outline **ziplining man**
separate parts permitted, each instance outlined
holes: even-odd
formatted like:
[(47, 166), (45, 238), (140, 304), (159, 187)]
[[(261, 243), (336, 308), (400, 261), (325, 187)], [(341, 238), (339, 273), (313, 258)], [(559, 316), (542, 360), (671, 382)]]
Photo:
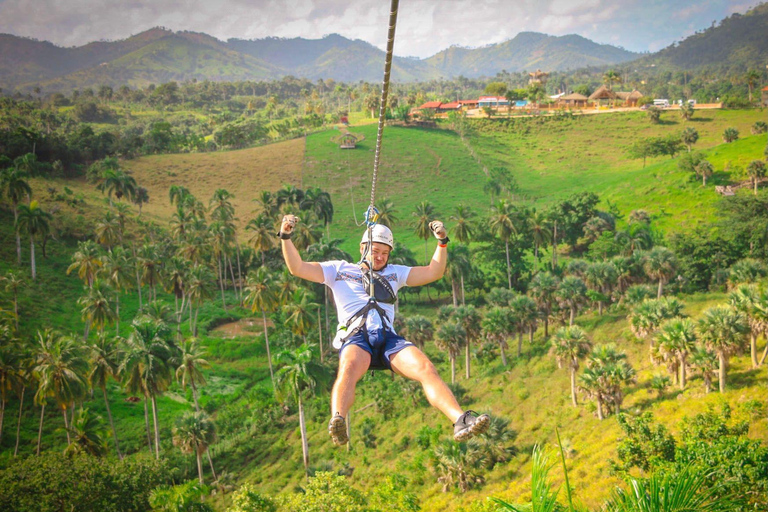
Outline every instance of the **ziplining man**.
[[(344, 261), (304, 262), (290, 238), (298, 218), (292, 215), (285, 215), (278, 235), (281, 240), (283, 256), (291, 275), (328, 286), (334, 295), (340, 327), (333, 345), (340, 350), (338, 374), (332, 390), (329, 433), (336, 446), (348, 443), (346, 417), (354, 401), (356, 384), (369, 369), (389, 369), (400, 375), (420, 383), (430, 404), (439, 410), (453, 422), (455, 441), (465, 441), (486, 431), (490, 423), (490, 417), (486, 414), (478, 415), (473, 411), (461, 409), (452, 392), (440, 377), (432, 363), (420, 349), (396, 333), (393, 326), (398, 289), (404, 286), (422, 286), (440, 279), (444, 275), (447, 259), (447, 234), (442, 222), (434, 221), (429, 225), (439, 243), (428, 266), (411, 267), (387, 263), (394, 244), (393, 235), (388, 227), (378, 224), (365, 231), (360, 245), (361, 263), (356, 265)], [(373, 279), (374, 297), (369, 296)]]

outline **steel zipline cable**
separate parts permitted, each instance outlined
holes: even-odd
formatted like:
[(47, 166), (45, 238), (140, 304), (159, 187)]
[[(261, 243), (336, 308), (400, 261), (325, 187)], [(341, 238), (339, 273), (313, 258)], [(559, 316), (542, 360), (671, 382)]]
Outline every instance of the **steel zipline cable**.
[(398, 9), (400, 0), (391, 0), (390, 14), (384, 72), (382, 84), (379, 110), (378, 127), (373, 168), (370, 203), (365, 215), (365, 221), (367, 225), (368, 240), (364, 254), (362, 254), (361, 263), (365, 261), (366, 256), (370, 255), (371, 261), (368, 266), (369, 286), (368, 292), (370, 297), (374, 298), (373, 259), (372, 253), (373, 235), (373, 228), (378, 219), (378, 212), (375, 207), (375, 193), (381, 154), (381, 150), (389, 87)]
[(391, 68), (398, 10), (399, 0), (392, 0), (391, 4), (387, 42), (386, 56), (383, 81), (382, 83), (377, 135), (375, 151), (370, 202), (369, 209), (374, 209), (376, 184), (381, 154), (382, 139), (385, 120)]

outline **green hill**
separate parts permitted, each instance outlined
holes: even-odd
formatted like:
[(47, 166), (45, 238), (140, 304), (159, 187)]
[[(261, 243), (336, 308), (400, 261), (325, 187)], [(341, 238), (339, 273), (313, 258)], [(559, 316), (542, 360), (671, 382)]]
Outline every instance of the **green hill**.
[[(662, 234), (687, 231), (716, 218), (714, 185), (740, 180), (745, 163), (763, 156), (767, 135), (746, 136), (761, 111), (699, 111), (687, 124), (667, 112), (659, 125), (651, 125), (642, 113), (615, 113), (587, 116), (480, 121), (466, 144), (451, 130), (386, 127), (376, 198), (390, 198), (397, 207), (396, 238), (420, 257), (424, 244), (411, 231), (412, 210), (422, 199), (431, 201), (445, 220), (461, 202), (484, 214), (491, 203), (484, 192), (485, 168), (508, 167), (518, 182), (514, 202), (542, 209), (581, 191), (598, 193), (605, 211), (610, 200), (623, 216), (638, 208), (646, 209)], [(535, 443), (551, 449), (556, 427), (569, 448), (568, 468), (577, 498), (594, 511), (620, 479), (610, 472), (609, 459), (617, 459), (616, 443), (623, 435), (614, 416), (598, 421), (590, 401), (571, 406), (568, 374), (550, 355), (541, 328), (530, 343), (524, 343), (521, 358), (511, 356), (508, 368), (486, 350), (476, 350), (470, 379), (460, 375), (456, 391), (463, 405), (509, 420), (515, 452), (510, 461), (482, 473), (483, 482), (466, 493), (445, 492), (431, 465), (432, 448), (450, 435), (450, 423), (427, 405), (419, 390), (384, 372), (363, 378), (352, 414), (352, 449), (333, 448), (327, 434), (328, 396), (325, 388), (305, 404), (312, 469), (340, 472), (358, 489), (369, 490), (394, 473), (406, 477), (423, 511), (490, 511), (481, 501), (491, 495), (519, 502), (530, 500), (530, 452)], [(211, 298), (201, 309), (202, 339), (211, 362), (201, 394), (201, 406), (215, 416), (220, 440), (212, 448), (214, 465), (228, 485), (254, 484), (262, 494), (287, 495), (305, 485), (296, 405), (288, 401), (285, 407), (273, 399), (259, 318), (235, 306), (224, 311), (218, 298)], [(335, 210), (330, 236), (346, 238), (343, 247), (354, 255), (361, 229), (356, 225), (369, 200), (375, 126), (354, 127), (366, 137), (356, 150), (340, 150), (331, 140), (335, 130), (308, 136), (302, 166), (296, 165), (297, 142), (250, 150), (199, 155), (166, 155), (125, 162), (139, 183), (152, 180), (158, 188), (156, 210), (147, 215), (157, 224), (168, 225), (167, 191), (160, 193), (172, 172), (184, 184), (183, 169), (195, 167), (188, 183), (203, 202), (222, 182), (216, 178), (221, 169), (237, 169), (231, 179), (252, 184), (239, 190), (236, 215), (246, 219), (253, 214), (245, 204), (263, 189), (275, 190), (276, 175), (304, 189), (317, 186), (332, 193)], [(765, 416), (766, 383), (760, 369), (752, 369), (748, 355), (731, 359), (727, 392), (705, 394), (701, 377), (693, 377), (684, 391), (670, 389), (660, 398), (650, 386), (651, 377), (666, 370), (649, 362), (647, 344), (634, 338), (627, 320), (628, 309), (617, 305), (601, 316), (589, 309), (576, 318), (595, 344), (616, 343), (637, 373), (637, 383), (627, 386), (622, 410), (634, 415), (650, 410), (659, 422), (678, 435), (682, 419), (728, 403), (737, 419), (749, 421), (749, 437), (765, 443), (768, 427)], [(83, 327), (76, 301), (84, 289), (77, 276), (64, 276), (78, 241), (65, 238), (49, 244), (49, 258), (40, 258), (40, 280), (25, 287), (20, 300), (23, 333), (28, 336), (46, 325), (79, 333)], [(625, 150), (637, 138), (675, 134), (691, 124), (701, 133), (698, 145), (718, 171), (705, 188), (677, 168), (677, 159), (628, 160)], [(195, 461), (171, 446), (172, 427), (182, 412), (192, 410), (191, 392), (175, 384), (158, 400), (163, 454), (170, 458), (179, 479), (196, 478)], [(146, 451), (142, 402), (130, 402), (115, 382), (107, 387), (124, 452)], [(97, 210), (106, 208), (85, 182), (52, 182), (59, 187), (68, 186), (86, 201), (70, 210), (45, 190), (53, 183), (35, 180), (35, 195), (46, 209), (56, 208), (88, 234)], [(9, 210), (0, 211), (0, 276), (15, 266), (15, 250)], [(33, 454), (41, 411), (28, 400), (22, 412), (21, 456)], [(43, 449), (60, 451), (65, 445), (61, 413), (51, 406), (44, 417)], [(274, 350), (293, 347), (301, 340), (286, 329), (286, 311), (273, 313), (270, 339)], [(727, 301), (723, 292), (681, 296), (687, 314), (695, 318), (707, 307)], [(400, 315), (423, 314), (435, 321), (437, 307), (450, 301), (444, 292), (438, 299), (405, 300)], [(14, 442), (15, 413), (6, 415), (6, 433), (0, 445), (0, 468), (10, 463)], [(121, 334), (128, 334), (128, 321), (139, 308), (135, 292), (125, 292), (121, 300)], [(450, 379), (448, 356), (429, 342), (426, 348), (444, 378)], [(723, 129), (737, 126), (743, 137), (730, 145), (720, 142)], [(99, 392), (84, 401), (92, 411), (107, 415)], [(231, 493), (218, 493), (210, 501), (221, 511), (231, 502)], [(468, 298), (483, 307), (485, 291), (474, 288)], [(267, 161), (290, 170), (266, 176)], [(0, 288), (0, 306), (8, 310), (11, 294)], [(129, 232), (159, 233), (132, 222)], [(173, 296), (160, 291), (159, 298), (172, 308)], [(552, 471), (556, 484), (563, 483), (560, 469)], [(11, 399), (7, 411), (18, 411), (18, 400)], [(232, 290), (225, 295), (230, 306), (235, 300)], [(274, 156), (282, 148), (292, 155)], [(334, 354), (326, 361), (333, 370)], [(259, 161), (249, 169), (244, 163)]]

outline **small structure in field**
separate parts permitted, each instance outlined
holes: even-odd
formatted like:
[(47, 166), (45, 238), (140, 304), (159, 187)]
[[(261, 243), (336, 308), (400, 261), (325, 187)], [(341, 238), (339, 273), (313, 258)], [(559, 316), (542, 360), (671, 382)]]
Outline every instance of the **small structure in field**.
[(363, 134), (355, 133), (345, 131), (338, 135), (331, 138), (331, 142), (338, 144), (340, 149), (355, 149), (357, 144), (365, 139), (365, 137)]
[(341, 138), (339, 145), (340, 149), (356, 149), (357, 137), (350, 133), (345, 133)]

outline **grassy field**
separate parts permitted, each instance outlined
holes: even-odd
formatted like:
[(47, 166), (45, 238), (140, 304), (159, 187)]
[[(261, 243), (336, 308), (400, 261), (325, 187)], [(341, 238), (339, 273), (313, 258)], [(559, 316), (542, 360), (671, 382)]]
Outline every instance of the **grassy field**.
[[(421, 200), (430, 200), (444, 220), (460, 202), (484, 214), (491, 203), (484, 191), (484, 167), (509, 166), (520, 185), (514, 200), (541, 209), (576, 192), (589, 191), (599, 194), (604, 208), (610, 200), (625, 215), (637, 207), (653, 213), (654, 224), (666, 232), (685, 230), (713, 218), (717, 198), (713, 185), (738, 180), (746, 163), (762, 156), (767, 135), (751, 136), (748, 127), (766, 114), (759, 111), (698, 111), (692, 122), (701, 136), (696, 148), (705, 151), (718, 172), (706, 186), (677, 170), (677, 160), (665, 158), (643, 161), (627, 159), (626, 148), (635, 138), (679, 133), (687, 124), (668, 113), (660, 125), (651, 125), (643, 115), (629, 113), (556, 120), (517, 120), (507, 129), (481, 127), (468, 139), (476, 159), (456, 134), (442, 129), (386, 128), (376, 199), (391, 198), (398, 208), (395, 236), (420, 258), (425, 245), (411, 232), (412, 211)], [(354, 485), (364, 490), (391, 473), (407, 475), (424, 511), (466, 511), (472, 502), (493, 495), (520, 502), (530, 498), (530, 452), (535, 443), (553, 449), (555, 427), (574, 452), (568, 462), (577, 499), (594, 508), (619, 480), (607, 470), (621, 432), (614, 417), (599, 422), (587, 402), (574, 409), (570, 402), (568, 373), (558, 368), (539, 332), (520, 358), (511, 357), (509, 367), (473, 359), (472, 378), (463, 379), (463, 362), (459, 362), (458, 380), (464, 391), (461, 405), (507, 418), (516, 434), (516, 457), (485, 475), (485, 484), (463, 495), (442, 492), (429, 465), (428, 453), (415, 442), (423, 428), (437, 429), (441, 439), (448, 439), (451, 423), (430, 407), (400, 379), (383, 372), (363, 378), (353, 412), (352, 450), (333, 448), (327, 434), (328, 396), (324, 390), (306, 406), (312, 468), (319, 470), (346, 468)], [(252, 217), (252, 201), (262, 189), (274, 191), (287, 182), (302, 188), (318, 186), (331, 193), (336, 211), (330, 236), (346, 238), (343, 248), (354, 254), (361, 228), (356, 226), (369, 202), (376, 125), (366, 124), (352, 128), (367, 137), (355, 150), (341, 150), (330, 141), (337, 131), (314, 134), (305, 139), (234, 152), (146, 157), (122, 163), (151, 194), (142, 216), (165, 226), (173, 211), (167, 199), (170, 184), (184, 184), (204, 203), (218, 187), (232, 191), (241, 228)], [(220, 440), (213, 450), (217, 472), (228, 472), (235, 483), (252, 482), (266, 494), (294, 492), (304, 482), (298, 421), (295, 411), (273, 418), (254, 404), (268, 403), (271, 392), (260, 324), (245, 322), (232, 329), (212, 330), (202, 335), (213, 367), (206, 372), (208, 384), (202, 388), (201, 404), (215, 414)], [(594, 343), (617, 343), (638, 373), (638, 383), (629, 388), (623, 409), (633, 413), (648, 411), (675, 433), (681, 419), (726, 402), (751, 423), (750, 437), (764, 441), (768, 436), (766, 416), (751, 417), (745, 406), (758, 399), (763, 406), (768, 389), (763, 373), (751, 369), (748, 356), (732, 359), (727, 393), (705, 395), (701, 379), (694, 376), (684, 392), (671, 389), (660, 399), (647, 383), (663, 369), (649, 365), (646, 345), (633, 339), (623, 310), (611, 309), (603, 317), (590, 312), (577, 318)], [(76, 241), (49, 242), (49, 259), (38, 256), (40, 278), (23, 289), (20, 303), (25, 336), (49, 326), (80, 334), (84, 325), (74, 304), (84, 288), (76, 276), (65, 276)], [(87, 225), (105, 210), (104, 197), (85, 181), (34, 180), (35, 194), (46, 208), (57, 207), (59, 220), (72, 232), (88, 234)], [(112, 409), (124, 451), (144, 450), (143, 405), (127, 401), (115, 383), (109, 385)], [(158, 402), (164, 450), (193, 477), (195, 463), (170, 445), (171, 426), (181, 412), (191, 409), (191, 395), (175, 385)], [(15, 255), (10, 212), (0, 212), (0, 275), (13, 266)], [(60, 449), (65, 445), (61, 414), (52, 407), (46, 413), (43, 448)], [(40, 409), (27, 400), (22, 423), (22, 454), (33, 453)], [(201, 310), (201, 320), (211, 325), (248, 318), (248, 312), (238, 309), (223, 311), (217, 301)], [(725, 301), (721, 293), (685, 296), (686, 313), (695, 318), (705, 307)], [(410, 297), (401, 314), (421, 313), (433, 317), (439, 303), (415, 302)], [(397, 405), (390, 418), (370, 405), (380, 394), (391, 394)], [(426, 348), (444, 378), (450, 379), (448, 358), (431, 344)], [(139, 308), (134, 292), (121, 296), (122, 318), (131, 319)], [(367, 419), (375, 424), (376, 447), (364, 446), (360, 427)], [(723, 145), (719, 136), (728, 125), (738, 127), (743, 139)], [(93, 411), (106, 415), (99, 392), (85, 402)], [(2, 439), (0, 462), (7, 457), (15, 439), (10, 433)], [(79, 200), (73, 205), (54, 200), (49, 187)], [(272, 339), (274, 349), (293, 346), (294, 339), (284, 336)], [(213, 503), (222, 511), (230, 497), (217, 494)], [(6, 415), (6, 433), (15, 429), (15, 413)], [(9, 295), (0, 290), (0, 307), (9, 307)], [(563, 483), (559, 466), (552, 473), (556, 483)], [(126, 320), (120, 334), (129, 332)]]

